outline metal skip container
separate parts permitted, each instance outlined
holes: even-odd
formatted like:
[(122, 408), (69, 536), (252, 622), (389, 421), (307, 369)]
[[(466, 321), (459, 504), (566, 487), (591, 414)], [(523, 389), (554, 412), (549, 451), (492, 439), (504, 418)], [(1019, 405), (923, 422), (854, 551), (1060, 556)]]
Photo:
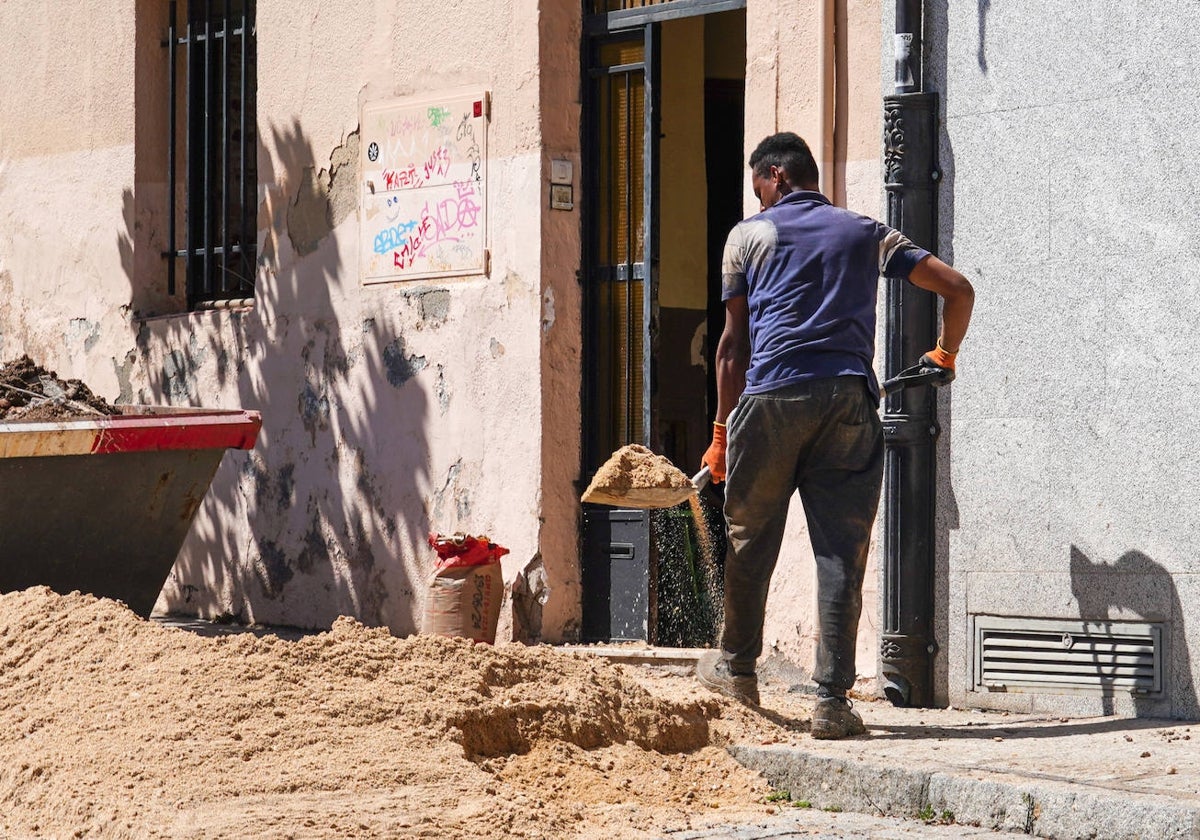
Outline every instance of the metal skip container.
[(0, 422), (0, 592), (43, 586), (64, 594), (75, 590), (122, 601), (134, 612), (148, 618), (227, 448), (251, 450), (261, 427), (261, 416), (254, 411), (163, 407), (121, 406), (121, 415), (50, 422), (24, 421)]

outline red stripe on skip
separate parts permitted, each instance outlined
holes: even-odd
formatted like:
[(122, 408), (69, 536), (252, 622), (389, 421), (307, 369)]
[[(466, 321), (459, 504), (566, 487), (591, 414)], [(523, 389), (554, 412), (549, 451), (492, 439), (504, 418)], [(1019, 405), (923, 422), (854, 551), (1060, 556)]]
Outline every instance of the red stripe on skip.
[(91, 451), (98, 454), (125, 452), (228, 448), (249, 450), (254, 446), (261, 424), (261, 417), (258, 412), (249, 411), (215, 412), (209, 413), (177, 415), (147, 415), (117, 416), (101, 420)]

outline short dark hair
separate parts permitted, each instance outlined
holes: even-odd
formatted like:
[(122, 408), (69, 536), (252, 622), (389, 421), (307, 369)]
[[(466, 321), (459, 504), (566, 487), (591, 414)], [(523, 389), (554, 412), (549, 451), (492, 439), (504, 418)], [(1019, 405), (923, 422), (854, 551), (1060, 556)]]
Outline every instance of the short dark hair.
[(772, 166), (776, 166), (786, 172), (789, 182), (798, 187), (818, 183), (818, 167), (806, 141), (793, 132), (780, 132), (767, 137), (760, 142), (750, 157), (749, 164), (755, 174), (763, 178), (768, 177)]

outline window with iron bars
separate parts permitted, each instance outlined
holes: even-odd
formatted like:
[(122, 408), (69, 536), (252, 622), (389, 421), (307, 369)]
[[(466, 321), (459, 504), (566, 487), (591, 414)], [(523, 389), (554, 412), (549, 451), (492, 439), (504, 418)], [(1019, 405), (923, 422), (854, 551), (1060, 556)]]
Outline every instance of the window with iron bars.
[(178, 283), (183, 282), (189, 310), (244, 304), (253, 299), (256, 258), (257, 174), (255, 0), (169, 0), (166, 48), (169, 79), (167, 248), (165, 252), (168, 293), (175, 296)]

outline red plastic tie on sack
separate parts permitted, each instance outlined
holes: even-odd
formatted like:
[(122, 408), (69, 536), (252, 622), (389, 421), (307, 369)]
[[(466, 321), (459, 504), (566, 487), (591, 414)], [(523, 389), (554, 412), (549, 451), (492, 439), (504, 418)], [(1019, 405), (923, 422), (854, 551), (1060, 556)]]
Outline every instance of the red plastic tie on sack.
[(487, 537), (478, 537), (462, 534), (456, 534), (451, 537), (445, 537), (441, 535), (429, 534), (428, 543), (433, 547), (439, 558), (437, 569), (478, 566), (498, 561), (503, 555), (510, 553), (508, 549), (491, 542)]

